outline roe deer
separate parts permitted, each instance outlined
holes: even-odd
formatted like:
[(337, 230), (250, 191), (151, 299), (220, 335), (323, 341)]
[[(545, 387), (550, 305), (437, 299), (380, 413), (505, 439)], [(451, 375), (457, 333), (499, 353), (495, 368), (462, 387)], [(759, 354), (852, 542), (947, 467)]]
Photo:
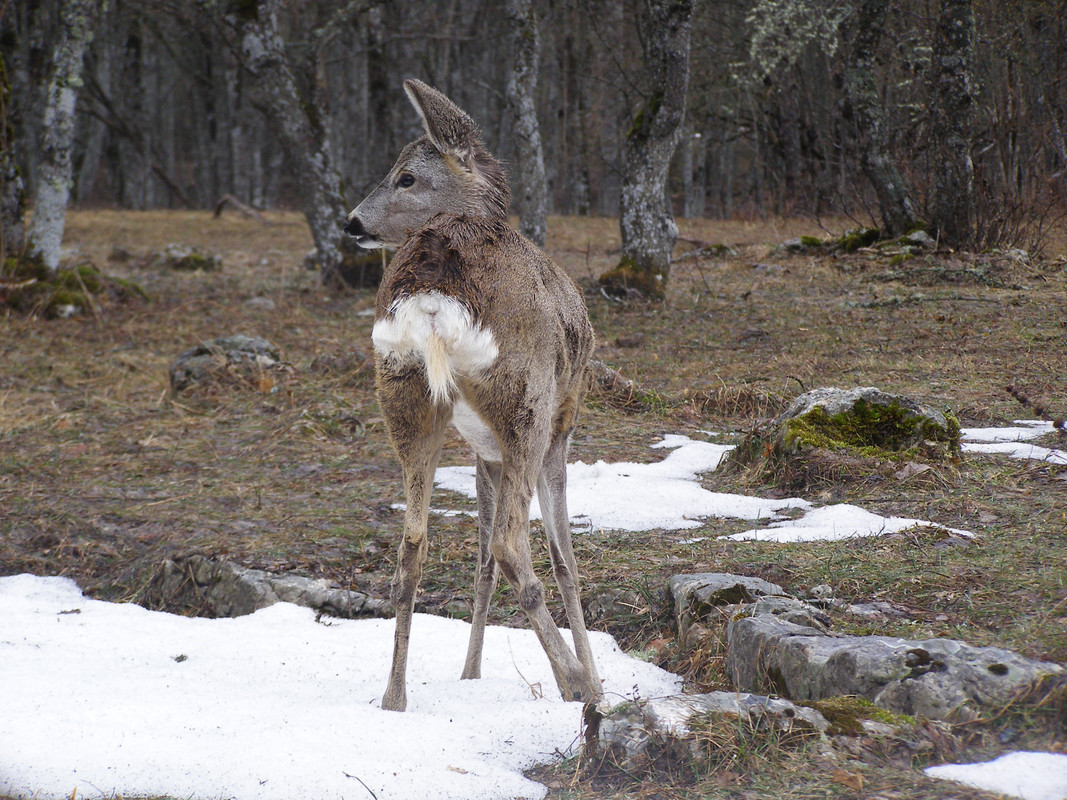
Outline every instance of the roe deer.
[[(394, 656), (382, 708), (403, 711), (406, 706), (405, 672), (414, 599), (427, 551), (427, 519), (433, 478), (447, 424), (452, 423), (475, 451), (479, 542), (472, 627), (462, 678), (480, 678), (483, 635), (489, 603), (501, 570), (512, 587), (546, 653), (563, 699), (592, 701), (600, 696), (600, 686), (582, 614), (566, 504), (566, 462), (568, 443), (586, 389), (588, 361), (595, 341), (582, 294), (571, 278), (539, 249), (509, 226), (506, 216), (510, 195), (503, 166), (485, 149), (474, 121), (442, 93), (418, 80), (405, 80), (404, 89), (422, 119), (426, 134), (406, 146), (382, 183), (348, 215), (344, 228), (363, 247), (399, 246), (378, 288), (373, 334), (378, 395), (392, 443), (402, 467), (407, 506), (391, 594), (396, 616)], [(543, 588), (532, 567), (529, 537), (529, 508), (535, 485), (538, 492), (554, 570), (572, 632), (574, 653), (567, 645), (546, 607)]]

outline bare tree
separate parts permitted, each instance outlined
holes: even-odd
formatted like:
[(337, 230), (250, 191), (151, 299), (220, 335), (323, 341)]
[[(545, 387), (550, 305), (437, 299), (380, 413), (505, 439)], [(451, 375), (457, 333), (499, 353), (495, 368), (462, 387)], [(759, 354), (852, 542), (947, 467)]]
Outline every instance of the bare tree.
[(875, 77), (875, 59), (877, 47), (884, 28), (889, 0), (859, 0), (856, 12), (851, 54), (845, 72), (845, 84), (849, 111), (856, 125), (862, 170), (875, 191), (885, 231), (889, 236), (899, 236), (923, 225), (907, 185), (890, 152), (887, 121)]
[(973, 244), (975, 215), (974, 172), (971, 149), (975, 94), (972, 76), (973, 51), (975, 39), (975, 20), (972, 0), (942, 0), (938, 28), (933, 55), (934, 86), (937, 100), (933, 120), (939, 158), (934, 177), (932, 211), (932, 222), (942, 242), (952, 247), (966, 247)]
[(12, 115), (12, 92), (5, 59), (0, 53), (0, 265), (9, 257), (21, 255), (24, 244), (25, 228), (24, 224), (25, 196), (24, 186), (15, 150), (16, 141)]
[[(287, 53), (278, 21), (284, 0), (256, 0), (250, 3), (234, 4), (225, 13), (225, 18), (238, 34), (241, 61), (252, 78), (253, 102), (265, 113), (285, 147), (292, 166), (299, 175), (297, 184), (317, 253), (315, 259), (324, 283), (343, 283), (345, 253), (355, 249), (344, 237), (340, 226), (347, 212), (340, 174), (334, 164), (324, 104), (314, 91), (322, 83), (314, 72), (317, 68), (317, 48), (330, 33), (329, 27), (341, 21), (334, 18), (311, 34), (311, 48), (307, 62), (312, 73), (309, 77), (310, 93), (302, 92)], [(369, 1), (345, 4), (338, 15), (348, 17), (367, 9)]]
[(29, 255), (53, 272), (58, 267), (60, 250), (71, 187), (72, 169), (71, 155), (74, 137), (75, 109), (86, 47), (91, 39), (94, 28), (108, 3), (98, 0), (61, 0), (58, 11), (60, 23), (52, 50), (51, 63), (44, 102), (40, 157), (33, 181), (34, 210), (28, 233)]
[(512, 65), (507, 84), (507, 99), (514, 126), (518, 191), (521, 233), (539, 246), (544, 247), (546, 232), (547, 195), (543, 154), (535, 97), (540, 53), (540, 41), (537, 18), (530, 0), (507, 0), (504, 7), (509, 32), (508, 41), (511, 49)]
[(689, 76), (690, 27), (694, 0), (641, 0), (639, 26), (643, 49), (645, 81), (648, 91), (627, 135), (623, 158), (623, 178), (620, 199), (620, 225), (623, 254), (620, 264), (600, 278), (606, 286), (633, 288), (652, 299), (664, 298), (669, 272), (671, 255), (678, 233), (666, 196), (667, 178), (671, 158), (682, 134)]

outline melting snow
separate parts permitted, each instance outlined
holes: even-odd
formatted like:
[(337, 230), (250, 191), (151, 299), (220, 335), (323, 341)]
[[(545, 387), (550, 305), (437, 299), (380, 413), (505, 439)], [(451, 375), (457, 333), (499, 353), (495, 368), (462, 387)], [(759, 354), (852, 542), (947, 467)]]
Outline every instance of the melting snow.
[(977, 788), (1029, 800), (1067, 800), (1067, 755), (1036, 752), (1012, 752), (989, 762), (970, 764), (952, 764), (930, 767), (925, 770), (926, 774), (936, 778), (955, 781)]
[(1012, 427), (974, 429), (961, 429), (962, 447), (963, 452), (991, 454), (1003, 454), (1014, 458), (1046, 461), (1050, 463), (1067, 465), (1067, 451), (1047, 448), (1032, 444), (1028, 441), (1054, 431), (1052, 422), (1017, 420)]
[[(466, 622), (416, 614), (408, 676), (409, 709), (402, 714), (379, 709), (392, 650), (393, 620), (316, 621), (314, 611), (282, 603), (238, 619), (194, 619), (86, 598), (70, 579), (21, 575), (0, 580), (0, 795), (43, 800), (78, 797), (153, 796), (247, 800), (331, 799), (386, 798), (539, 798), (546, 789), (524, 777), (521, 770), (571, 750), (579, 742), (582, 705), (560, 701), (547, 658), (531, 630), (488, 627), (481, 681), (459, 681), (469, 628)], [(593, 632), (590, 637), (608, 695), (652, 697), (680, 692), (680, 678), (621, 653), (610, 635)]]
[[(698, 441), (672, 433), (650, 447), (673, 450), (661, 461), (649, 464), (625, 462), (611, 464), (601, 461), (591, 465), (578, 461), (568, 466), (568, 508), (573, 525), (601, 529), (636, 531), (656, 529), (676, 530), (702, 527), (709, 517), (769, 521), (768, 526), (753, 528), (725, 538), (786, 542), (831, 540), (887, 534), (915, 526), (943, 527), (927, 521), (896, 517), (885, 517), (845, 503), (815, 509), (810, 502), (799, 498), (773, 499), (707, 491), (699, 483), (699, 475), (714, 470), (732, 446)], [(435, 476), (436, 486), (471, 497), (476, 497), (474, 467), (440, 467)], [(796, 519), (784, 519), (781, 511), (798, 509), (804, 514)], [(535, 500), (530, 510), (532, 519), (540, 519), (541, 511)], [(970, 533), (951, 529), (962, 536)]]

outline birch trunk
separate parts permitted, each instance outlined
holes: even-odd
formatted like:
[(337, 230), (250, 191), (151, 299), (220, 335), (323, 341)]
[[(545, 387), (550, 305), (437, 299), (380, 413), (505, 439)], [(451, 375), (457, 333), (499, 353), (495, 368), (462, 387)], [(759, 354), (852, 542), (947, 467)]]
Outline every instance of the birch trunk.
[(509, 110), (512, 116), (516, 143), (516, 171), (520, 218), (520, 232), (540, 247), (545, 246), (547, 205), (545, 170), (540, 130), (536, 110), (535, 97), (540, 51), (540, 41), (536, 16), (530, 0), (506, 0), (505, 11), (509, 32), (508, 41), (511, 48), (512, 65), (506, 91)]
[(975, 224), (974, 172), (971, 150), (975, 95), (972, 78), (973, 53), (975, 38), (975, 20), (972, 0), (942, 0), (937, 37), (933, 55), (937, 101), (934, 113), (935, 139), (942, 155), (934, 177), (932, 221), (941, 242), (951, 247), (968, 247), (974, 243)]
[(636, 289), (649, 298), (662, 300), (666, 290), (672, 252), (678, 233), (667, 198), (667, 180), (670, 161), (682, 133), (689, 76), (690, 29), (694, 0), (642, 0), (640, 25), (644, 55), (645, 84), (650, 90), (627, 135), (623, 153), (623, 174), (620, 198), (620, 226), (623, 255), (620, 265), (600, 278), (603, 284)]
[(275, 133), (284, 146), (291, 164), (298, 172), (304, 210), (317, 252), (316, 260), (324, 283), (341, 282), (344, 253), (355, 246), (345, 242), (341, 226), (348, 210), (343, 194), (340, 174), (334, 165), (323, 109), (310, 102), (304, 103), (285, 51), (278, 24), (278, 14), (282, 0), (259, 0), (253, 5), (247, 5), (232, 19), (240, 34), (240, 51), (243, 64), (252, 77), (250, 89), (253, 101), (266, 115), (274, 127)]
[(53, 53), (44, 106), (40, 158), (33, 180), (34, 211), (28, 232), (30, 257), (40, 260), (49, 271), (57, 270), (65, 222), (65, 214), (71, 191), (72, 165), (71, 153), (73, 145), (77, 93), (82, 84), (81, 76), (85, 51), (97, 22), (108, 4), (99, 0), (63, 0), (60, 4), (60, 23)]
[(887, 120), (874, 77), (876, 49), (884, 28), (888, 5), (888, 0), (862, 0), (857, 10), (856, 29), (851, 57), (844, 77), (850, 111), (855, 121), (858, 135), (862, 170), (876, 193), (885, 233), (892, 237), (899, 236), (923, 226), (907, 186), (889, 151)]

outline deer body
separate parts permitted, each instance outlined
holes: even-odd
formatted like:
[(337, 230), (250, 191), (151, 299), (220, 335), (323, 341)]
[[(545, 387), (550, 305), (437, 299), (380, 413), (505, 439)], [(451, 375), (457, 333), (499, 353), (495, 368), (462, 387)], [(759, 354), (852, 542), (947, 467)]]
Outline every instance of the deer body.
[[(405, 81), (405, 88), (428, 133), (407, 146), (383, 183), (349, 215), (345, 228), (362, 246), (399, 245), (378, 291), (373, 335), (379, 401), (403, 472), (407, 505), (392, 593), (396, 619), (394, 658), (382, 707), (402, 711), (406, 706), (405, 674), (413, 604), (427, 550), (427, 522), (432, 481), (447, 425), (454, 425), (476, 453), (479, 524), (479, 549), (471, 635), (462, 678), (479, 678), (484, 625), (499, 571), (507, 578), (548, 656), (563, 698), (591, 701), (601, 692), (581, 611), (565, 496), (567, 446), (585, 390), (594, 337), (580, 290), (558, 265), (508, 225), (506, 213), (509, 194), (502, 167), (485, 150), (473, 121), (442, 94), (419, 81)], [(567, 645), (546, 608), (542, 584), (533, 571), (529, 540), (529, 506), (535, 486), (539, 493), (554, 571), (572, 631), (574, 651)]]

